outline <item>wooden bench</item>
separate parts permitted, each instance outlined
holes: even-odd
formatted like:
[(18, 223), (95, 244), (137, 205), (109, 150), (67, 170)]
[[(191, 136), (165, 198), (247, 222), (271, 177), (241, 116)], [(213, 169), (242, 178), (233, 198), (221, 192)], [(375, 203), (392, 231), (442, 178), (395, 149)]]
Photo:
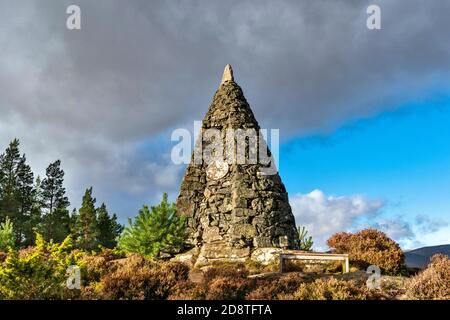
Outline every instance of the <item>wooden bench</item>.
[(291, 253), (281, 253), (279, 257), (280, 261), (280, 268), (278, 272), (283, 273), (285, 269), (285, 260), (289, 259), (290, 260), (296, 260), (317, 261), (342, 261), (343, 273), (349, 273), (349, 261), (348, 254), (342, 254), (320, 253), (313, 253), (303, 252), (295, 253), (289, 252)]

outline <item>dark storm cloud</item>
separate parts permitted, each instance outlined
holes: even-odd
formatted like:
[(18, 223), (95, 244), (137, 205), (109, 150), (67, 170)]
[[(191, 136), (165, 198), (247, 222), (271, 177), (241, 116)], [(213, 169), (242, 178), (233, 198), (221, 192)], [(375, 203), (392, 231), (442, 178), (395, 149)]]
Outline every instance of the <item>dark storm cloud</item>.
[[(450, 49), (449, 22), (450, 2), (429, 2), (416, 0), (378, 1), (382, 11), (382, 30), (372, 31), (366, 29), (366, 7), (373, 2), (359, 1), (193, 1), (55, 1), (51, 0), (29, 1), (0, 0), (0, 141), (2, 145), (15, 136), (20, 137), (34, 164), (41, 170), (50, 159), (62, 158), (68, 172), (74, 172), (68, 178), (74, 189), (96, 183), (100, 189), (107, 185), (121, 185), (124, 189), (149, 194), (169, 185), (153, 177), (160, 167), (177, 172), (167, 157), (170, 146), (169, 134), (159, 142), (166, 148), (144, 156), (136, 151), (137, 145), (153, 137), (202, 117), (218, 84), (223, 66), (228, 62), (234, 66), (236, 79), (242, 86), (262, 126), (282, 128), (282, 136), (312, 131), (328, 131), (353, 118), (370, 116), (418, 98), (423, 98), (449, 85)], [(82, 11), (82, 31), (70, 31), (65, 28), (66, 9), (69, 4), (79, 4)], [(139, 174), (127, 176), (138, 169)]]

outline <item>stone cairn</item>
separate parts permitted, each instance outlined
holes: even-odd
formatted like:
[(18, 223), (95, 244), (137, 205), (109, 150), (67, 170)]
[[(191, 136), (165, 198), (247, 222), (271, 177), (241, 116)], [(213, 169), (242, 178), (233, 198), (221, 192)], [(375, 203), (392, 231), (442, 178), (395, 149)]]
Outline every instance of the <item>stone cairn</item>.
[[(198, 251), (197, 265), (207, 265), (215, 261), (242, 261), (250, 257), (253, 250), (259, 248), (269, 248), (298, 249), (298, 244), (295, 223), (285, 188), (277, 172), (271, 175), (261, 175), (260, 168), (268, 166), (260, 163), (247, 163), (243, 164), (229, 163), (216, 163), (194, 162), (194, 153), (183, 179), (177, 201), (177, 212), (187, 216), (188, 232), (188, 245)], [(254, 129), (259, 132), (260, 128), (244, 96), (241, 87), (234, 82), (232, 67), (227, 65), (223, 74), (222, 80), (202, 124), (201, 133), (211, 128), (220, 130), (220, 135), (225, 141), (227, 129)], [(248, 154), (255, 148), (265, 148), (265, 152), (270, 156), (270, 152), (263, 139), (259, 139), (256, 146), (249, 145), (245, 150)], [(202, 133), (196, 144), (208, 145)]]

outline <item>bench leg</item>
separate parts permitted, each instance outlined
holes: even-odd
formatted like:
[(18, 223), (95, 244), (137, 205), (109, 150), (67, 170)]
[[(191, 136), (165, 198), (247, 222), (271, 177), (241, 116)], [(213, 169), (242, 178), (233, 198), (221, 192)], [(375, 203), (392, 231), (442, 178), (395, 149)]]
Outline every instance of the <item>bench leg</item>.
[(343, 273), (348, 273), (349, 271), (349, 260), (347, 257), (343, 263)]
[(282, 273), (284, 272), (285, 266), (285, 260), (281, 255), (280, 257), (279, 268), (279, 272)]

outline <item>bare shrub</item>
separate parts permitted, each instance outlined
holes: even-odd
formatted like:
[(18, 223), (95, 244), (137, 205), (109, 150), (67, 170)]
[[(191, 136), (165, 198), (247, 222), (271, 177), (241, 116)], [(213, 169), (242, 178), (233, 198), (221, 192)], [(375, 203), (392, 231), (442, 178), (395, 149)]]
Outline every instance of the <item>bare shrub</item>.
[(179, 282), (188, 280), (189, 268), (181, 262), (157, 262), (148, 260), (138, 255), (132, 255), (118, 264), (113, 272), (102, 277), (99, 288), (100, 292), (100, 297), (106, 299), (164, 299), (168, 297), (172, 288)]
[(415, 276), (409, 279), (406, 286), (406, 295), (408, 299), (450, 300), (450, 260), (448, 256), (440, 254), (432, 256), (431, 262), (427, 268)]
[(246, 299), (253, 300), (272, 300), (277, 299), (279, 295), (286, 294), (291, 294), (296, 291), (299, 286), (309, 279), (303, 274), (293, 272), (285, 274), (280, 277), (276, 277), (265, 279), (261, 279), (256, 282), (253, 290), (246, 295)]
[(381, 268), (384, 272), (392, 274), (398, 273), (404, 269), (404, 255), (400, 247), (395, 241), (391, 239), (383, 232), (373, 229), (365, 229), (355, 233), (338, 233), (330, 237), (327, 242), (328, 246), (334, 249), (335, 253), (348, 253), (350, 261), (355, 265), (362, 269), (366, 269), (370, 265), (376, 265)]
[(354, 281), (339, 280), (332, 277), (327, 279), (318, 279), (311, 283), (301, 283), (296, 291), (291, 294), (280, 294), (277, 298), (287, 300), (365, 300), (371, 297), (370, 293), (365, 285), (362, 284), (358, 284)]

